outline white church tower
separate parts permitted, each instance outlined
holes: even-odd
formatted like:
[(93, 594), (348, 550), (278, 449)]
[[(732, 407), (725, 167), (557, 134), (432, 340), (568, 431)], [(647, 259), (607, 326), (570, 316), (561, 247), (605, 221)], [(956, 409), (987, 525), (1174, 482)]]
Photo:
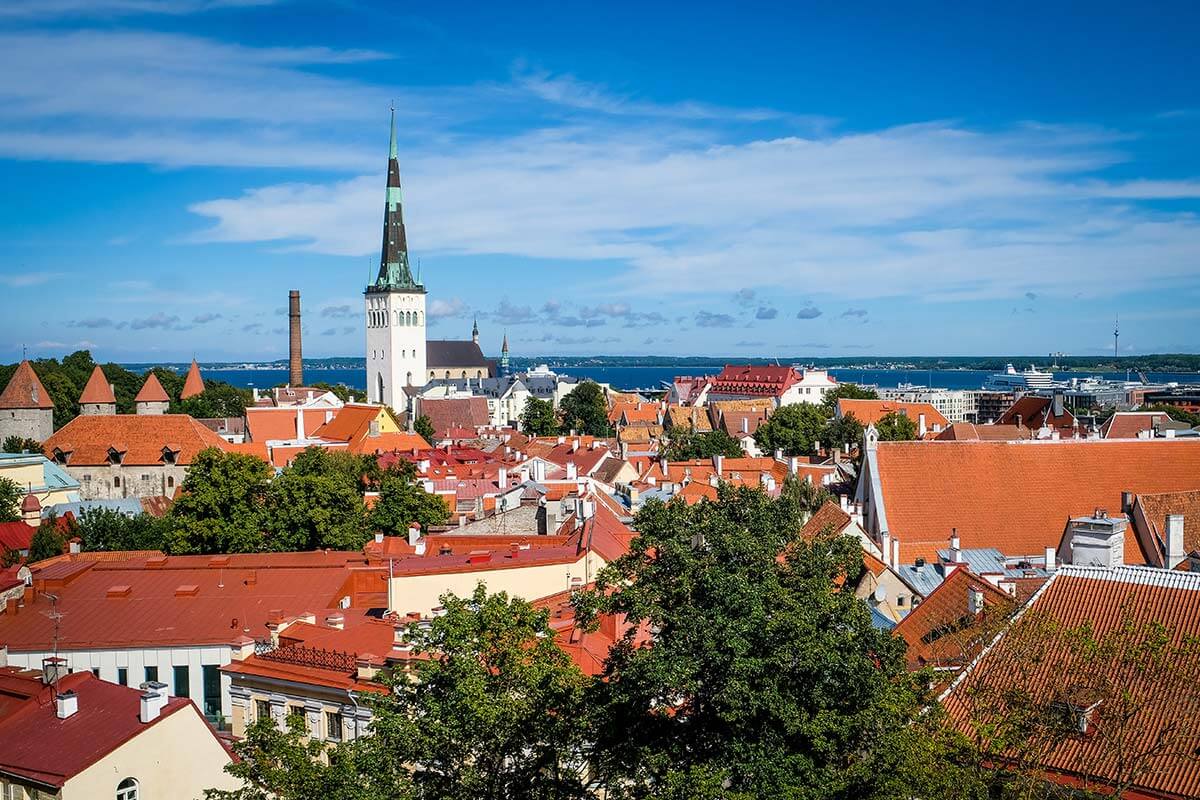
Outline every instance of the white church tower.
[(381, 264), (377, 278), (365, 291), (368, 402), (394, 406), (405, 398), (401, 391), (407, 385), (423, 386), (427, 382), (426, 293), (425, 287), (414, 280), (409, 262), (403, 216), (394, 113), (393, 108), (392, 115)]

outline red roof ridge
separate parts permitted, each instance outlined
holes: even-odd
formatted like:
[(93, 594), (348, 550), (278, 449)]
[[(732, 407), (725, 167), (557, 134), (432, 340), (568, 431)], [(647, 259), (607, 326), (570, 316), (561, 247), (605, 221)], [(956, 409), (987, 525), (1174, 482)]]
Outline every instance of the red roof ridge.
[(199, 369), (197, 361), (193, 358), (185, 379), (185, 381), (180, 395), (180, 399), (186, 399), (201, 394), (205, 388)]

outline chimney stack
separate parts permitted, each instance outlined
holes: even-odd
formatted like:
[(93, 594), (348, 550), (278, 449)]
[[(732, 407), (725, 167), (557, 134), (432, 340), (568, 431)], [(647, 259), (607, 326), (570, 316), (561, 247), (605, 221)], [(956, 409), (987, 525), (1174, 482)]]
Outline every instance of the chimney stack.
[(1184, 514), (1171, 514), (1166, 516), (1166, 541), (1167, 547), (1165, 568), (1174, 569), (1186, 556), (1184, 545)]
[(141, 684), (144, 693), (140, 696), (140, 708), (139, 719), (144, 725), (156, 720), (167, 703), (168, 697), (166, 684), (154, 681)]
[(78, 698), (74, 691), (68, 690), (56, 695), (56, 716), (60, 719), (66, 719), (74, 715), (78, 710)]
[(301, 331), (300, 293), (299, 290), (290, 290), (289, 296), (289, 383), (293, 386), (303, 386), (303, 377)]

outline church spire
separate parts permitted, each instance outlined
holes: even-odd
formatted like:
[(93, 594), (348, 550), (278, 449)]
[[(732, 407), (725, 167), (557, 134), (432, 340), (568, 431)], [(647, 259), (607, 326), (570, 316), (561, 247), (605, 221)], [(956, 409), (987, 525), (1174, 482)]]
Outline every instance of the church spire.
[(508, 375), (509, 371), (509, 346), (507, 340), (507, 335), (505, 330), (502, 341), (500, 367), (502, 375)]
[(479, 339), (479, 331), (477, 322), (477, 318), (473, 319), (472, 338), (472, 342), (478, 345)]
[(410, 267), (402, 209), (402, 202), (394, 106), (391, 110), (388, 168), (383, 237), (379, 272), (373, 288), (382, 289), (423, 289), (414, 279)]

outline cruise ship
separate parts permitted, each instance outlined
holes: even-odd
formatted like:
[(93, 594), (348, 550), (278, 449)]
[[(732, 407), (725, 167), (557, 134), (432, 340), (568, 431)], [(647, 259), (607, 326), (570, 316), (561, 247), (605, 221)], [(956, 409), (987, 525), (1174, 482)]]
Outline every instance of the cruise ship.
[(1026, 371), (1017, 371), (1012, 363), (1008, 363), (1004, 372), (992, 374), (985, 382), (983, 388), (988, 391), (1018, 391), (1023, 392), (1033, 390), (1051, 388), (1054, 382), (1053, 373), (1038, 370), (1032, 365)]

